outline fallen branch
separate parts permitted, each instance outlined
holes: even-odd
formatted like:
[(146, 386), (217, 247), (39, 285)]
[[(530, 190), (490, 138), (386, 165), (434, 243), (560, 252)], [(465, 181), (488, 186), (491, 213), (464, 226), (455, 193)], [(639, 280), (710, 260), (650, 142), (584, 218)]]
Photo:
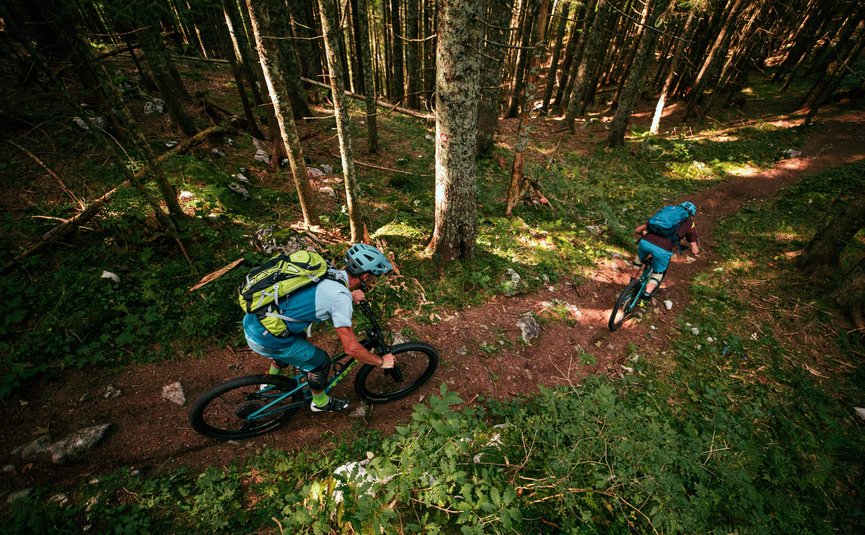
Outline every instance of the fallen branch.
[(238, 259), (220, 269), (209, 274), (201, 278), (198, 283), (191, 287), (186, 293), (190, 293), (202, 287), (219, 278), (236, 267), (238, 265), (244, 261), (243, 257)]
[(49, 174), (53, 178), (57, 181), (63, 191), (67, 193), (74, 202), (78, 205), (80, 209), (83, 209), (85, 205), (65, 184), (59, 175), (45, 164), (40, 158), (25, 148), (12, 141), (6, 141), (29, 156)]
[[(2, 267), (0, 273), (4, 273), (13, 265), (67, 235), (78, 226), (94, 217), (104, 205), (108, 203), (119, 190), (131, 185), (130, 181), (126, 180), (119, 186), (107, 192), (93, 201), (79, 213), (45, 233), (40, 241), (28, 248)], [(225, 132), (225, 127), (219, 125), (204, 130), (185, 140), (172, 149), (157, 158), (157, 162), (161, 163), (171, 157), (184, 152), (201, 142), (211, 135)], [(144, 178), (149, 169), (145, 168), (138, 171), (134, 176), (139, 179)]]
[[(422, 177), (428, 177), (431, 175), (422, 174), (418, 174), (411, 172), (394, 169), (354, 160), (355, 165), (363, 167), (381, 170), (389, 172)], [(332, 157), (338, 158), (342, 158), (340, 156), (330, 153)]]
[[(396, 111), (403, 114), (418, 118), (425, 121), (432, 122), (435, 120), (435, 116), (430, 114), (425, 114), (412, 110), (400, 107), (382, 100), (376, 100), (376, 104), (391, 111)], [(331, 89), (329, 85), (306, 78), (301, 77), (301, 80), (307, 83), (330, 90)], [(366, 97), (362, 95), (358, 95), (349, 91), (344, 91), (345, 95), (357, 100), (366, 101)]]

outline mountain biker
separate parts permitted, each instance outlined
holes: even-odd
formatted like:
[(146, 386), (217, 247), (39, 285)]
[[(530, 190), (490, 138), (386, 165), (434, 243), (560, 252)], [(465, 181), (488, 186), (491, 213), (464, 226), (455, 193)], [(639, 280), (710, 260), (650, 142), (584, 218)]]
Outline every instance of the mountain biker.
[(360, 344), (352, 328), (352, 315), (353, 303), (364, 301), (366, 286), (377, 277), (392, 272), (392, 266), (381, 251), (370, 245), (359, 243), (351, 246), (346, 252), (344, 258), (346, 266), (344, 270), (328, 269), (328, 276), (316, 284), (306, 286), (296, 291), (281, 307), (281, 313), (292, 320), (287, 324), (292, 335), (286, 338), (276, 337), (264, 329), (255, 313), (246, 314), (243, 320), (244, 333), (249, 346), (255, 352), (272, 360), (268, 374), (278, 374), (282, 368), (291, 365), (307, 372), (307, 379), (313, 398), (310, 408), (312, 412), (336, 412), (346, 409), (349, 404), (347, 400), (331, 397), (324, 391), (331, 365), (327, 352), (307, 341), (307, 328), (312, 324), (330, 320), (346, 354), (365, 364), (393, 368), (395, 363), (394, 355), (390, 353), (380, 357), (369, 351)]
[(659, 287), (667, 269), (674, 249), (678, 247), (682, 239), (686, 239), (691, 253), (696, 256), (700, 253), (696, 224), (694, 217), (697, 212), (697, 207), (691, 202), (687, 201), (678, 205), (687, 211), (688, 216), (679, 226), (676, 232), (677, 239), (675, 244), (670, 238), (654, 234), (649, 229), (648, 221), (635, 228), (635, 232), (639, 235), (637, 256), (632, 264), (637, 277), (643, 266), (643, 262), (648, 255), (652, 255), (652, 275), (646, 287), (645, 299), (650, 299), (654, 294), (655, 290)]

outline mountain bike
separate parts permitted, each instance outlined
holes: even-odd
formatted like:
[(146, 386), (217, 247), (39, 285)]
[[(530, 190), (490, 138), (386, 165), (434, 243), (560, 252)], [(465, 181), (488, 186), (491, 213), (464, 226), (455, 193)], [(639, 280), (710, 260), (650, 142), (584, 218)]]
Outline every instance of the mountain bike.
[[(189, 413), (189, 421), (192, 429), (205, 436), (221, 440), (246, 439), (273, 431), (279, 427), (301, 408), (309, 406), (313, 396), (306, 382), (306, 372), (298, 371), (297, 375), (289, 376), (264, 374), (240, 377), (214, 387), (195, 401)], [(364, 301), (357, 306), (369, 320), (370, 326), (361, 344), (371, 352), (381, 355), (391, 352), (395, 357), (395, 367), (389, 369), (363, 364), (343, 352), (331, 357), (331, 372), (325, 392), (329, 392), (347, 377), (354, 368), (361, 365), (354, 381), (355, 392), (362, 399), (372, 403), (385, 403), (403, 398), (416, 390), (432, 377), (438, 365), (439, 357), (437, 350), (426, 343), (412, 341), (391, 346), (387, 341), (390, 332), (381, 326), (368, 303)]]
[(641, 298), (645, 295), (645, 291), (652, 274), (652, 258), (649, 254), (643, 262), (643, 268), (638, 278), (632, 278), (627, 286), (620, 294), (617, 299), (613, 308), (608, 322), (608, 326), (611, 331), (617, 330), (637, 306)]

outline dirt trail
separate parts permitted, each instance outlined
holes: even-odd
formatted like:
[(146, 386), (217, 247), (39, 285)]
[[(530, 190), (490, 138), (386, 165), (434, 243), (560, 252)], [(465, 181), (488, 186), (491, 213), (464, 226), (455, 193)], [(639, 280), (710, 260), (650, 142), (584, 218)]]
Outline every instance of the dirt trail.
[[(676, 256), (663, 290), (664, 298), (674, 302), (671, 312), (659, 306), (643, 321), (626, 325), (614, 334), (605, 328), (610, 307), (629, 276), (621, 270), (630, 259), (603, 260), (592, 279), (578, 286), (560, 282), (554, 288), (518, 297), (496, 297), (484, 305), (446, 316), (434, 325), (408, 320), (393, 321), (391, 327), (411, 326), (419, 338), (438, 346), (444, 361), (435, 377), (420, 393), (400, 402), (376, 407), (362, 420), (340, 415), (299, 414), (288, 426), (264, 437), (238, 443), (218, 443), (195, 434), (186, 423), (186, 409), (161, 399), (162, 386), (180, 380), (190, 400), (214, 385), (229, 378), (263, 371), (262, 359), (250, 352), (216, 351), (203, 360), (188, 360), (68, 374), (61, 380), (36, 385), (20, 402), (5, 402), (0, 406), (4, 427), (0, 444), (0, 466), (6, 466), (0, 479), (0, 493), (46, 484), (70, 485), (123, 466), (152, 471), (186, 464), (196, 468), (226, 464), (269, 447), (287, 449), (328, 448), (339, 441), (341, 433), (358, 424), (386, 431), (409, 418), (414, 403), (436, 392), (443, 381), (470, 403), (479, 396), (499, 398), (535, 393), (538, 385), (575, 384), (589, 374), (618, 373), (632, 342), (645, 355), (664, 348), (675, 334), (676, 314), (687, 306), (689, 281), (716, 262), (714, 230), (717, 220), (740, 209), (745, 202), (768, 199), (781, 188), (819, 170), (865, 158), (865, 112), (838, 115), (815, 127), (800, 155), (783, 161), (767, 172), (731, 179), (691, 199), (700, 207), (699, 228), (706, 252), (691, 264)], [(9, 453), (48, 431), (53, 441), (83, 427), (103, 423), (114, 424), (111, 433), (87, 458), (66, 466), (52, 466), (46, 455), (27, 461)], [(513, 342), (492, 353), (488, 348), (500, 340), (518, 341), (520, 332), (515, 323), (523, 312), (540, 310), (542, 302), (558, 299), (574, 304), (584, 313), (574, 328), (560, 322), (549, 322), (530, 347)], [(591, 366), (580, 362), (578, 346), (597, 358)], [(104, 399), (108, 384), (121, 392), (117, 398)], [(357, 404), (349, 383), (345, 393)]]

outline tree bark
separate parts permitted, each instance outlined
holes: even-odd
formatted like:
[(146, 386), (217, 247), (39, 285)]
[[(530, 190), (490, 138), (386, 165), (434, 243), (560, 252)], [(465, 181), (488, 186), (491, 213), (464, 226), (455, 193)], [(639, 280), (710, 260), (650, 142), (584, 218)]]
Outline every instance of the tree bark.
[(350, 240), (355, 243), (363, 240), (364, 232), (364, 225), (362, 209), (359, 200), (359, 188), (357, 182), (349, 125), (349, 120), (340, 70), (339, 53), (340, 36), (335, 24), (335, 19), (336, 8), (332, 0), (318, 0), (319, 9), (327, 59), (337, 131), (339, 142), (346, 197), (346, 202), (350, 225)]
[(266, 47), (262, 33), (262, 27), (259, 23), (258, 16), (266, 16), (263, 7), (263, 0), (245, 0), (262, 71), (271, 100), (282, 143), (285, 145), (302, 213), (305, 227), (309, 227), (316, 223), (317, 219), (311, 186), (290, 104), (284, 89), (277, 82), (281, 77), (277, 67), (272, 61), (271, 54)]
[(608, 146), (619, 146), (624, 144), (624, 136), (638, 96), (642, 90), (645, 80), (649, 59), (654, 50), (658, 35), (655, 29), (659, 16), (667, 6), (669, 0), (645, 0), (651, 5), (647, 5), (647, 15), (646, 20), (649, 27), (643, 33), (640, 40), (637, 53), (622, 90), (620, 101), (612, 122), (608, 139)]
[(253, 97), (253, 101), (256, 106), (262, 105), (263, 101), (259, 87), (261, 81), (253, 68), (253, 64), (257, 62), (257, 58), (253, 59), (253, 52), (245, 30), (244, 24), (235, 0), (223, 0), (223, 12), (225, 20), (234, 48), (237, 61), (246, 79)]
[[(865, 196), (859, 192), (855, 192), (842, 211), (837, 211), (823, 228), (819, 230), (806, 247), (797, 262), (798, 267), (809, 274), (830, 274), (839, 272), (841, 254), (851, 242), (856, 234), (865, 226)], [(836, 200), (836, 206), (841, 203)]]
[(601, 42), (601, 23), (606, 0), (598, 0), (593, 14), (587, 11), (587, 16), (592, 15), (593, 21), (587, 39), (586, 47), (576, 72), (572, 91), (567, 106), (565, 125), (572, 133), (574, 130), (575, 120), (585, 96), (586, 88), (589, 82), (588, 69), (590, 64), (597, 55)]
[(357, 8), (358, 30), (360, 34), (361, 60), (364, 76), (364, 87), (366, 99), (366, 118), (368, 141), (368, 151), (375, 154), (378, 149), (377, 122), (377, 106), (376, 108), (374, 65), (371, 58), (369, 43), (370, 37), (368, 26), (367, 5), (367, 0), (357, 0)]
[(520, 112), (519, 107), (524, 88), (526, 74), (527, 58), (531, 51), (528, 48), (535, 25), (540, 23), (540, 21), (536, 21), (532, 15), (537, 11), (538, 0), (526, 0), (524, 3), (524, 11), (521, 20), (523, 21), (521, 25), (522, 37), (520, 41), (520, 47), (517, 52), (517, 59), (509, 106), (504, 117), (509, 118), (517, 117)]
[(437, 56), (436, 127), (436, 174), (435, 219), (433, 234), (428, 247), (436, 264), (440, 266), (454, 259), (470, 259), (474, 255), (477, 230), (476, 184), (475, 177), (475, 151), (479, 70), (478, 44), (482, 19), (478, 3), (472, 0), (439, 0), (439, 51)]
[(531, 110), (542, 61), (544, 57), (546, 37), (546, 22), (549, 6), (548, 0), (540, 0), (536, 14), (537, 21), (531, 42), (533, 46), (528, 52), (527, 59), (530, 65), (526, 86), (520, 98), (520, 119), (518, 129), (517, 139), (514, 150), (514, 159), (511, 172), (511, 176), (505, 215), (510, 218), (514, 207), (519, 200), (522, 192), (524, 181), (524, 154), (527, 147), (533, 124)]
[(406, 46), (406, 72), (408, 79), (407, 107), (413, 109), (420, 109), (421, 78), (420, 59), (418, 36), (419, 34), (418, 27), (418, 0), (406, 0), (406, 35), (407, 39)]
[(563, 45), (565, 31), (571, 5), (563, 2), (558, 2), (561, 4), (555, 42), (554, 41), (551, 60), (547, 72), (546, 83), (541, 110), (545, 113), (548, 111), (553, 92), (555, 85), (559, 59)]
[(301, 75), (293, 45), (291, 40), (286, 38), (290, 36), (290, 29), (288, 25), (289, 15), (282, 0), (266, 0), (267, 17), (262, 17), (260, 22), (267, 21), (267, 25), (264, 29), (265, 35), (269, 37), (267, 45), (270, 49), (275, 51), (278, 59), (280, 72), (290, 100), (293, 117), (296, 121), (310, 115), (310, 110), (305, 91), (300, 81)]
[(385, 1), (390, 1), (392, 48), (392, 85), (390, 95), (392, 100), (400, 102), (405, 98), (405, 88), (403, 70), (404, 65), (403, 60), (403, 35), (400, 16), (400, 0), (382, 0)]
[(651, 135), (657, 135), (666, 100), (682, 58), (682, 53), (686, 42), (685, 38), (689, 35), (689, 31), (695, 19), (695, 10), (690, 10), (687, 20), (681, 33), (682, 38), (677, 41), (666, 79), (655, 108), (650, 130)]
[(486, 39), (481, 52), (482, 58), (480, 76), (480, 97), (478, 105), (476, 153), (480, 156), (489, 154), (493, 150), (495, 132), (497, 128), (499, 116), (499, 109), (503, 92), (503, 66), (505, 54), (505, 49), (502, 44), (506, 38), (508, 25), (511, 15), (511, 2), (507, 0), (491, 0), (487, 10)]

